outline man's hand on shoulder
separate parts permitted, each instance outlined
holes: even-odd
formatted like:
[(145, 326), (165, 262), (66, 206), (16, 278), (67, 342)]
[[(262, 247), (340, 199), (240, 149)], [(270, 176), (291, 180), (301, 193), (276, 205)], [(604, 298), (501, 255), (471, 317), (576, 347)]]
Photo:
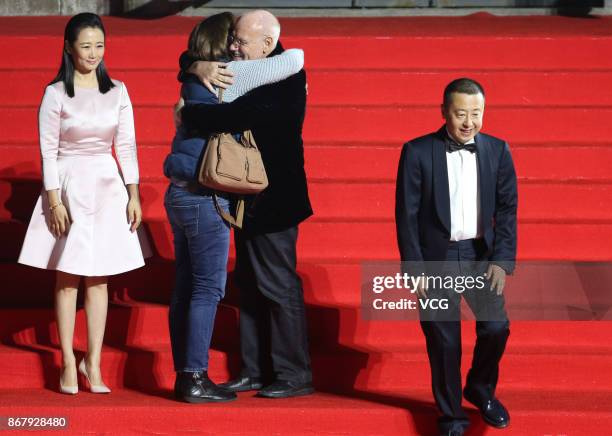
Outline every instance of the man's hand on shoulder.
[(490, 281), (491, 285), (491, 291), (496, 291), (497, 295), (502, 295), (505, 285), (506, 273), (504, 269), (498, 265), (494, 264), (490, 264), (486, 273), (486, 278)]
[(214, 93), (215, 93), (214, 86), (225, 89), (229, 86), (233, 84), (233, 72), (228, 69), (226, 63), (219, 62), (197, 61), (191, 65), (187, 71), (188, 72), (197, 76), (207, 89)]

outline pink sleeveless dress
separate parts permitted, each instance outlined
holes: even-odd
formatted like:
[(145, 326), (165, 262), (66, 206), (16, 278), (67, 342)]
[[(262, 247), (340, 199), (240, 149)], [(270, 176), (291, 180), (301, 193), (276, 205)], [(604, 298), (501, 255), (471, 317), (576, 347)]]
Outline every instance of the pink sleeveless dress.
[[(115, 86), (104, 95), (97, 89), (75, 87), (75, 95), (72, 99), (65, 93), (63, 83), (59, 82), (47, 87), (41, 105), (39, 115), (39, 127), (43, 180), (44, 187), (34, 209), (18, 261), (22, 264), (84, 276), (107, 276), (135, 269), (145, 265), (137, 232), (130, 232), (127, 214), (128, 195), (125, 185), (139, 183), (139, 177), (132, 106), (125, 85), (115, 80)], [(67, 208), (71, 221), (68, 233), (57, 239), (48, 229), (49, 207), (46, 190), (59, 189), (61, 201)], [(121, 170), (121, 174), (112, 153), (113, 142)]]

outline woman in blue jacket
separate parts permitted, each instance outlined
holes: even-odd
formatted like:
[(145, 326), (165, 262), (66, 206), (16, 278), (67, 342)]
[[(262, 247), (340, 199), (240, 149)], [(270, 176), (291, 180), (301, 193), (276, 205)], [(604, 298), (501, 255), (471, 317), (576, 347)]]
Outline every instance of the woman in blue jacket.
[[(197, 183), (197, 168), (206, 144), (206, 139), (190, 136), (183, 126), (178, 126), (171, 150), (164, 163), (164, 174), (171, 180), (163, 202), (173, 231), (176, 265), (176, 278), (170, 306), (169, 323), (176, 380), (174, 392), (177, 399), (193, 403), (234, 400), (237, 394), (218, 387), (208, 376), (209, 350), (218, 302), (224, 295), (226, 282), (230, 237), (230, 228), (217, 212), (212, 196), (213, 192)], [(303, 50), (291, 49), (278, 56), (264, 59), (228, 62), (226, 68), (234, 73), (234, 83), (224, 92), (223, 101), (231, 101), (257, 87), (285, 79), (302, 69), (304, 61)], [(188, 55), (192, 60), (211, 61), (229, 61), (228, 42), (232, 36), (234, 18), (231, 13), (222, 13), (207, 18), (195, 27), (189, 38)], [(181, 96), (186, 104), (218, 104), (218, 97), (203, 85), (195, 75), (181, 74), (182, 87)], [(229, 196), (217, 193), (217, 199), (220, 206), (227, 211), (229, 204)]]

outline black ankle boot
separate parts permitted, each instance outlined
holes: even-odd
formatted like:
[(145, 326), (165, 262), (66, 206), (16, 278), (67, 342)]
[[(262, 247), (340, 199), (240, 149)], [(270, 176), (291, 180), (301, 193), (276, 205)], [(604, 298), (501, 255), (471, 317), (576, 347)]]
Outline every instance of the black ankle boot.
[(236, 394), (219, 387), (209, 379), (207, 372), (178, 372), (174, 390), (175, 396), (178, 400), (190, 403), (219, 402), (224, 402), (233, 400), (237, 398)]

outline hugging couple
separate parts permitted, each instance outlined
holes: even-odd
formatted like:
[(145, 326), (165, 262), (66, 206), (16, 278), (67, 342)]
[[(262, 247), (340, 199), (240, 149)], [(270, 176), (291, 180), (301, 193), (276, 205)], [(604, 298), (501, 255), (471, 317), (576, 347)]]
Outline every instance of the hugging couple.
[[(312, 214), (304, 166), (302, 132), (306, 103), (306, 81), (303, 50), (284, 50), (279, 42), (281, 28), (277, 18), (267, 11), (255, 10), (236, 18), (228, 12), (206, 18), (193, 29), (189, 39), (188, 49), (180, 58), (181, 98), (175, 112), (177, 128), (171, 151), (164, 163), (164, 173), (170, 180), (164, 203), (173, 232), (176, 263), (176, 278), (170, 306), (169, 323), (176, 379), (174, 392), (177, 399), (192, 403), (228, 401), (236, 399), (236, 392), (257, 390), (260, 397), (279, 398), (307, 395), (313, 392), (302, 283), (296, 271), (296, 247), (299, 224)], [(270, 185), (259, 195), (246, 198), (243, 227), (235, 232), (237, 282), (240, 289), (240, 341), (242, 368), (238, 377), (218, 386), (208, 377), (209, 351), (217, 306), (225, 291), (230, 240), (230, 227), (219, 214), (217, 207), (229, 212), (234, 199), (231, 195), (213, 191), (197, 183), (198, 168), (209, 136), (217, 131), (239, 135), (248, 130), (252, 132), (262, 157)], [(219, 88), (223, 88), (222, 104), (219, 104)]]

